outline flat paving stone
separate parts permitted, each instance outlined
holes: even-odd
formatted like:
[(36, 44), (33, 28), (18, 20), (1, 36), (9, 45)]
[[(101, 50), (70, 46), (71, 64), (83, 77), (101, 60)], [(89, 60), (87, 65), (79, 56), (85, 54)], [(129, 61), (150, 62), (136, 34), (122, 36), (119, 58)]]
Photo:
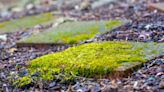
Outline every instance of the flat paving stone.
[(84, 21), (66, 22), (65, 23), (58, 25), (60, 26), (55, 27), (36, 35), (33, 35), (18, 42), (17, 41), (17, 45), (26, 44), (59, 44), (76, 44), (92, 38), (96, 36), (97, 34), (101, 34), (109, 31), (114, 28), (119, 27), (119, 26), (124, 24), (128, 22), (127, 21), (115, 20), (111, 20), (109, 21)]
[(150, 7), (160, 10), (164, 12), (164, 3), (154, 3), (149, 5), (151, 6)]
[[(69, 78), (77, 76), (97, 78), (112, 77), (113, 75), (116, 79), (116, 76), (119, 77), (123, 75), (127, 75), (128, 72), (129, 74), (129, 70), (133, 70), (136, 67), (148, 61), (149, 60), (154, 58), (159, 55), (164, 54), (164, 43), (158, 43), (160, 44), (155, 43), (151, 43), (131, 42), (123, 42), (112, 41), (108, 42), (96, 42), (82, 45), (66, 49), (65, 51), (59, 52), (52, 54), (46, 55), (33, 60), (30, 62), (28, 68), (27, 68), (32, 75), (36, 73), (40, 74), (42, 75), (40, 77), (44, 80), (53, 80), (54, 78), (58, 78), (62, 77), (61, 81), (62, 80), (69, 79)], [(29, 75), (22, 78), (21, 78), (20, 82), (25, 82), (25, 79), (31, 80), (29, 76), (31, 75)], [(54, 77), (57, 76), (59, 77)]]
[(44, 13), (46, 14), (42, 14), (33, 16), (29, 16), (18, 19), (14, 19), (9, 21), (7, 21), (0, 23), (0, 33), (7, 33), (14, 32), (22, 30), (33, 27), (33, 26), (47, 22), (54, 20), (56, 18), (50, 13)]

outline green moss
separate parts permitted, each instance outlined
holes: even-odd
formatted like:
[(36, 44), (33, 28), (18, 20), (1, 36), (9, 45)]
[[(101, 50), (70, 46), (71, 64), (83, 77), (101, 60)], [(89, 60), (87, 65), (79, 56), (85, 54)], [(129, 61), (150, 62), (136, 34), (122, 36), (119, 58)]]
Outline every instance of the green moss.
[[(18, 81), (14, 82), (14, 84), (18, 84), (20, 85), (15, 85), (18, 87), (30, 84), (32, 81), (30, 77), (31, 76), (24, 76), (24, 77), (18, 79)], [(19, 82), (20, 81), (22, 82)]]
[(30, 28), (38, 24), (40, 24), (50, 21), (54, 19), (53, 15), (49, 13), (44, 13), (46, 14), (42, 14), (34, 16), (22, 17), (24, 18), (16, 19), (0, 23), (0, 33), (5, 33), (19, 31), (17, 30), (23, 29)]
[(124, 23), (124, 22), (117, 20), (112, 20), (110, 21), (103, 21), (104, 25), (105, 24), (104, 26), (99, 23), (101, 22), (95, 21), (87, 21), (71, 22), (67, 22), (60, 25), (56, 28), (53, 28), (48, 31), (41, 33), (37, 35), (33, 35), (30, 37), (19, 42), (20, 43), (58, 43), (75, 44), (80, 42), (94, 37), (97, 34), (101, 34), (108, 31), (113, 28), (119, 26)]
[[(162, 55), (164, 51), (162, 48), (156, 49), (157, 48), (162, 46), (163, 48), (164, 44), (156, 44), (152, 43), (150, 44), (146, 43), (142, 43), (122, 42), (103, 42), (101, 43), (92, 43), (70, 48), (64, 51), (51, 54), (41, 57), (31, 61), (30, 64), (27, 69), (30, 71), (30, 75), (34, 75), (32, 74), (38, 73), (40, 74), (39, 78), (48, 81), (55, 79), (63, 80), (67, 80), (75, 78), (77, 76), (89, 77), (93, 77), (97, 76), (102, 77), (106, 75), (114, 73), (117, 68), (123, 65), (127, 62), (139, 62), (143, 63), (149, 59), (151, 59), (146, 56), (154, 56), (158, 55), (162, 53)], [(144, 52), (148, 50), (153, 50), (155, 49), (160, 52)], [(20, 83), (24, 82), (24, 80), (23, 79), (19, 81)], [(33, 79), (30, 76), (31, 80)]]
[[(113, 25), (120, 25), (120, 22), (122, 25), (122, 22), (117, 20), (112, 20), (114, 21), (108, 21), (106, 25), (106, 28), (109, 29), (113, 28)], [(112, 25), (111, 26), (111, 24), (112, 24)]]

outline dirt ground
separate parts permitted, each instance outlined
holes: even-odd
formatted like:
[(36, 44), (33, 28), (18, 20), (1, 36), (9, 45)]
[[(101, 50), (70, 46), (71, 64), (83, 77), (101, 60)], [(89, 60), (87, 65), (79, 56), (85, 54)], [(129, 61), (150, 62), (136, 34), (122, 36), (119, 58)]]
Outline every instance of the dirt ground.
[[(129, 76), (124, 77), (113, 80), (109, 79), (97, 79), (79, 78), (69, 85), (70, 84), (61, 84), (54, 80), (50, 82), (44, 83), (44, 82), (33, 84), (27, 85), (26, 87), (18, 88), (14, 85), (12, 83), (16, 76), (11, 76), (17, 74), (21, 75), (25, 75), (27, 73), (23, 70), (29, 61), (36, 58), (50, 53), (54, 53), (69, 48), (69, 46), (61, 47), (54, 46), (26, 47), (17, 47), (16, 42), (23, 38), (31, 35), (33, 31), (32, 28), (27, 30), (21, 30), (17, 32), (10, 33), (6, 33), (7, 37), (7, 41), (0, 41), (0, 91), (5, 92), (22, 92), (20, 91), (29, 92), (66, 92), (64, 91), (71, 92), (164, 92), (164, 54), (145, 64), (140, 68), (136, 70)], [(120, 0), (114, 3), (105, 5), (93, 10), (85, 10), (78, 12), (74, 9), (63, 7), (64, 11), (60, 16), (68, 16), (73, 18), (77, 18), (79, 20), (88, 20), (86, 21), (94, 20), (98, 20), (120, 19), (124, 19), (131, 20), (131, 22), (127, 24), (115, 29), (111, 32), (106, 33), (98, 36), (93, 39), (93, 41), (121, 41), (123, 40), (137, 42), (151, 42), (164, 43), (164, 12), (159, 10), (150, 8), (149, 5), (150, 2), (162, 2), (162, 0), (131, 0), (134, 2), (129, 2), (129, 0)], [(12, 0), (0, 0), (2, 2), (6, 3), (8, 1), (14, 1)], [(17, 68), (20, 67), (20, 69)], [(43, 26), (45, 25), (40, 25)]]

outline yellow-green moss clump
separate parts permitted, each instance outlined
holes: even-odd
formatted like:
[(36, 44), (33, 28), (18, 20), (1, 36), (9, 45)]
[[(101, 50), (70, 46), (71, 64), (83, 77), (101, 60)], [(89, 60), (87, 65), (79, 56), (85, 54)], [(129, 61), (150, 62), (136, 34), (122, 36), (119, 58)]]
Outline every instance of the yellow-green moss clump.
[[(144, 62), (148, 59), (150, 59), (146, 56), (150, 56), (152, 57), (164, 52), (164, 51), (160, 46), (164, 47), (164, 44), (160, 45), (152, 43), (149, 44), (145, 43), (141, 43), (121, 42), (103, 42), (101, 43), (92, 43), (70, 48), (64, 51), (51, 54), (38, 58), (30, 62), (30, 63), (27, 69), (29, 70), (30, 74), (27, 76), (23, 77), (23, 79), (18, 80), (20, 84), (20, 85), (24, 85), (35, 80), (41, 79), (47, 81), (54, 80), (52, 79), (68, 80), (74, 78), (75, 76), (92, 77), (102, 77), (109, 74), (114, 73), (117, 68), (127, 62)], [(30, 76), (36, 73), (40, 75), (34, 79)], [(158, 52), (154, 52), (155, 49)], [(24, 81), (28, 79), (28, 82)], [(159, 49), (157, 48), (160, 47)]]
[(84, 41), (94, 37), (97, 34), (101, 34), (105, 32), (109, 31), (113, 28), (122, 25), (124, 22), (120, 20), (112, 20), (108, 21), (101, 21), (103, 22), (95, 21), (83, 21), (71, 22), (67, 22), (62, 24), (55, 28), (53, 28), (48, 31), (35, 35), (30, 36), (30, 37), (19, 42), (20, 43), (34, 43), (32, 44), (39, 43), (56, 43), (76, 44), (82, 41)]
[(0, 23), (0, 33), (5, 33), (19, 31), (17, 30), (23, 29), (30, 28), (36, 25), (44, 23), (50, 21), (54, 19), (53, 15), (50, 13), (44, 13), (46, 14), (42, 14), (33, 16), (29, 16), (18, 19), (14, 19), (14, 20), (7, 21)]

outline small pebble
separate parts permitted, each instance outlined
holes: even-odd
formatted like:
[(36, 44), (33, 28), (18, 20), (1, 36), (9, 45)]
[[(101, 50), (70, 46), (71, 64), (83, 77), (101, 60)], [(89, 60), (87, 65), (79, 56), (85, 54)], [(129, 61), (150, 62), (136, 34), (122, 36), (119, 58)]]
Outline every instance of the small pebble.
[(51, 82), (49, 85), (50, 88), (55, 86), (56, 84), (56, 82)]

